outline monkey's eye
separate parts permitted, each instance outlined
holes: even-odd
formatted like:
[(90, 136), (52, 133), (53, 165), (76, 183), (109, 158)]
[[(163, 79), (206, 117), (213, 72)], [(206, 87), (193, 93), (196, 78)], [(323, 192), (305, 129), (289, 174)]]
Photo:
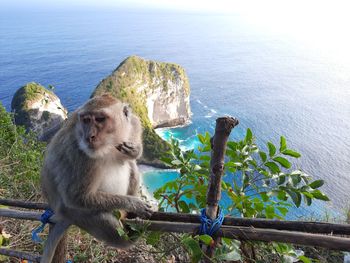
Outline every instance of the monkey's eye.
[(85, 124), (89, 124), (90, 122), (90, 118), (88, 117), (86, 117), (82, 119), (83, 123)]
[(94, 119), (99, 123), (101, 123), (105, 121), (106, 117), (98, 117)]
[(129, 115), (129, 107), (128, 106), (124, 106), (123, 111), (124, 114), (127, 118)]

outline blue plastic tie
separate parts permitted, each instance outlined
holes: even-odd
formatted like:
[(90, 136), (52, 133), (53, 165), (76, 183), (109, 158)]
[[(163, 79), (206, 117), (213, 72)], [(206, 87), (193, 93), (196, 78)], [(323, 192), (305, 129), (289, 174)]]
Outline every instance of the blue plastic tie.
[(213, 220), (207, 217), (206, 214), (206, 210), (205, 208), (201, 210), (201, 214), (200, 221), (201, 221), (200, 234), (206, 234), (212, 236), (219, 230), (222, 224), (224, 219), (224, 215), (222, 209), (219, 209), (219, 212), (217, 218)]
[(32, 231), (32, 240), (36, 243), (41, 243), (42, 241), (42, 239), (37, 235), (42, 232), (45, 227), (46, 224), (49, 223), (49, 219), (54, 215), (54, 211), (50, 209), (46, 209), (44, 213), (41, 215), (41, 219), (40, 220), (42, 224), (38, 227)]

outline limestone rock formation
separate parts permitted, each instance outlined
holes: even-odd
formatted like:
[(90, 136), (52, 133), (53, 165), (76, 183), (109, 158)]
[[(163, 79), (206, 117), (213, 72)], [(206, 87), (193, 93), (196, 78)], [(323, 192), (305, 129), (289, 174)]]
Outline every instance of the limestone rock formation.
[(137, 56), (130, 56), (121, 63), (112, 73), (112, 74), (101, 81), (91, 96), (100, 95), (107, 92), (123, 101), (128, 102), (131, 106), (136, 114), (140, 117), (144, 127), (144, 155), (145, 159), (152, 160), (157, 159), (160, 153), (167, 148), (167, 144), (155, 133), (154, 128), (163, 127), (170, 127), (187, 124), (190, 120), (191, 114), (189, 100), (190, 90), (188, 78), (183, 68), (177, 64), (158, 62), (143, 59)]
[(12, 100), (11, 105), (12, 110), (15, 114), (15, 123), (18, 125), (24, 125), (27, 129), (35, 132), (40, 140), (48, 141), (60, 127), (62, 123), (67, 117), (67, 110), (64, 108), (59, 99), (53, 92), (34, 82), (31, 82), (17, 90)]

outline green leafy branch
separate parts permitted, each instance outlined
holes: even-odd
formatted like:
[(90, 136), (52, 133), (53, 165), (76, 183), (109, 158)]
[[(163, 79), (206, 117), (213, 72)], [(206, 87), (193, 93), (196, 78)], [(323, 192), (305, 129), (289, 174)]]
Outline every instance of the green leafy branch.
[[(316, 199), (323, 201), (329, 201), (328, 197), (318, 189), (324, 184), (323, 180), (312, 180), (311, 176), (299, 169), (294, 169), (293, 160), (301, 157), (300, 153), (287, 147), (286, 137), (281, 136), (279, 148), (271, 142), (266, 142), (267, 152), (260, 149), (251, 130), (247, 129), (244, 139), (237, 141), (229, 141), (226, 150), (225, 176), (222, 185), (223, 194), (231, 201), (226, 206), (222, 206), (227, 213), (244, 217), (252, 217), (284, 219), (292, 205), (300, 207), (302, 200), (309, 206)], [(197, 154), (194, 150), (182, 151), (179, 146), (179, 142), (172, 138), (170, 142), (170, 149), (161, 160), (168, 166), (179, 171), (179, 176), (174, 180), (168, 182), (154, 192), (154, 196), (159, 202), (160, 211), (174, 210), (183, 213), (198, 213), (200, 208), (206, 206), (206, 195), (210, 163), (211, 137), (209, 133), (197, 135), (201, 145), (199, 145)], [(184, 235), (181, 243), (186, 247), (195, 263), (203, 255), (198, 242), (208, 244), (208, 237), (196, 236), (192, 237)], [(232, 245), (232, 241), (224, 239), (222, 244), (217, 247), (214, 259), (224, 258), (229, 256), (236, 257), (239, 249)], [(292, 246), (278, 243), (278, 245), (268, 245), (266, 249), (285, 256), (293, 254)], [(309, 258), (304, 257), (299, 259), (307, 263)], [(251, 257), (246, 253), (242, 252), (245, 257)], [(245, 243), (240, 246), (241, 252)]]

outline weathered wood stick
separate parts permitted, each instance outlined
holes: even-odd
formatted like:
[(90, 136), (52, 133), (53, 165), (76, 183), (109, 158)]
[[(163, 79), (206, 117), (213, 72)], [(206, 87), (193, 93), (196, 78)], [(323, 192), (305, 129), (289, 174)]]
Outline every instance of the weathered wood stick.
[(261, 219), (257, 218), (253, 219), (245, 218), (241, 218), (225, 217), (223, 225), (234, 226), (240, 226), (260, 228), (282, 230), (312, 233), (327, 234), (346, 235), (350, 235), (350, 224), (341, 224), (320, 222), (298, 221), (284, 221), (268, 219)]
[(210, 172), (210, 176), (208, 188), (207, 193), (207, 205), (206, 212), (207, 216), (213, 220), (217, 217), (218, 207), (218, 203), (221, 198), (221, 183), (222, 177), (224, 173), (224, 160), (226, 149), (227, 141), (232, 129), (239, 123), (238, 120), (231, 117), (221, 117), (216, 120), (216, 124), (215, 133), (211, 140), (211, 144), (212, 152), (211, 150)]
[(4, 199), (0, 199), (0, 205), (8, 206), (25, 208), (30, 209), (39, 209), (44, 210), (48, 208), (48, 204), (44, 203), (31, 202), (16, 200)]
[[(37, 212), (27, 211), (23, 211), (11, 209), (0, 209), (0, 217), (5, 217), (10, 218), (27, 220), (34, 221), (40, 221), (41, 219), (41, 213)], [(50, 219), (50, 223), (56, 223), (57, 221), (55, 215), (53, 215)]]
[[(350, 235), (350, 224), (341, 224), (320, 222), (298, 221), (284, 221), (268, 219), (252, 218), (245, 218), (225, 217), (223, 224), (225, 226), (239, 226), (260, 228), (264, 228), (280, 230), (284, 230), (302, 232), (314, 233), (327, 234), (346, 235)], [(170, 213), (160, 212), (154, 212), (149, 220), (156, 221), (182, 222), (191, 223), (200, 223), (199, 215), (191, 214)]]
[[(222, 177), (224, 173), (224, 161), (226, 149), (227, 141), (232, 129), (239, 123), (238, 120), (231, 117), (221, 117), (216, 120), (216, 125), (215, 132), (214, 136), (210, 140), (211, 145), (211, 149), (210, 174), (208, 187), (207, 192), (207, 199), (206, 216), (212, 220), (216, 219), (218, 215), (218, 204), (221, 198), (221, 183)], [(209, 258), (213, 257), (215, 245), (206, 247), (204, 246), (202, 247), (203, 251), (206, 251), (208, 258), (204, 259), (204, 262), (210, 262)], [(214, 238), (215, 244), (219, 242), (219, 238)]]
[[(228, 226), (240, 226), (281, 230), (324, 234), (345, 235), (350, 235), (350, 224), (339, 224), (319, 222), (297, 221), (283, 221), (264, 219), (257, 219), (225, 217), (223, 225)], [(199, 224), (200, 222), (199, 215), (174, 213), (154, 212), (149, 219), (153, 221), (165, 221), (174, 222), (195, 223)], [(41, 212), (22, 211), (11, 209), (0, 209), (0, 216), (5, 217), (28, 220), (40, 221)], [(53, 224), (55, 221), (55, 215), (50, 220)]]
[(35, 221), (40, 221), (41, 213), (28, 211), (22, 211), (10, 209), (0, 209), (0, 217), (6, 217), (11, 218), (28, 220)]
[(27, 260), (33, 262), (40, 262), (40, 256), (38, 255), (31, 254), (27, 252), (12, 250), (10, 249), (0, 248), (0, 254), (5, 255), (11, 257), (13, 257)]
[[(334, 250), (345, 251), (350, 251), (350, 238), (339, 237), (324, 235), (283, 231), (272, 229), (262, 229), (250, 227), (226, 226), (222, 226), (216, 235), (219, 237), (224, 237), (241, 240), (250, 241), (259, 241), (268, 242), (272, 241), (279, 242), (290, 243), (307, 246), (317, 247), (321, 247)], [(147, 229), (152, 231), (187, 233), (191, 233), (195, 232), (199, 225), (192, 223), (164, 222), (148, 221), (144, 219), (144, 223), (148, 225)], [(126, 222), (135, 222), (132, 220), (126, 220)], [(140, 222), (140, 220), (136, 221), (136, 222)]]

